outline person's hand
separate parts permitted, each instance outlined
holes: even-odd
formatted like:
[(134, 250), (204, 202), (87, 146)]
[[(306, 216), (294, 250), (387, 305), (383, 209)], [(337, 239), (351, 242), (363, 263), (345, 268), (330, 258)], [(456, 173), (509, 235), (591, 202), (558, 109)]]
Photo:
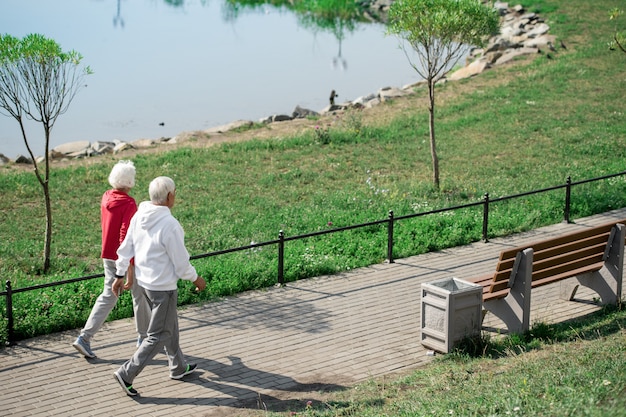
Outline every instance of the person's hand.
[(114, 294), (118, 297), (120, 296), (124, 286), (124, 280), (122, 279), (118, 279), (116, 278), (113, 283), (112, 286), (112, 290)]
[(199, 275), (193, 283), (195, 285), (196, 289), (196, 291), (201, 291), (205, 289), (206, 287), (206, 283), (204, 279), (201, 277)]
[(131, 264), (131, 267), (127, 270), (125, 283), (123, 287), (124, 290), (129, 290), (132, 288), (134, 281), (134, 269)]

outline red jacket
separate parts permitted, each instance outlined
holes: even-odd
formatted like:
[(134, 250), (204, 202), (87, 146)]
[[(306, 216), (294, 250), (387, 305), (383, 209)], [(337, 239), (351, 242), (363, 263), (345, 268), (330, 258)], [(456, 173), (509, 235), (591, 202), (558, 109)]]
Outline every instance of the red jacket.
[(102, 248), (101, 257), (105, 259), (117, 260), (117, 250), (126, 235), (131, 219), (137, 210), (137, 205), (135, 200), (126, 193), (115, 189), (112, 189), (105, 192), (101, 201), (101, 218), (102, 240)]

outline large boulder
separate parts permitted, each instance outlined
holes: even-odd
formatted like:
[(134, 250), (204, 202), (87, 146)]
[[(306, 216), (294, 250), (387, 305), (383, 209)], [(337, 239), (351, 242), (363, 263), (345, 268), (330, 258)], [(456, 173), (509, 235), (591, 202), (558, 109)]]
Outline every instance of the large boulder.
[(489, 64), (486, 60), (476, 60), (468, 65), (456, 71), (447, 77), (447, 79), (452, 81), (457, 80), (468, 78), (476, 75), (481, 73), (488, 68)]
[(71, 142), (60, 145), (51, 150), (60, 154), (67, 155), (78, 153), (82, 153), (86, 152), (86, 150), (90, 148), (90, 141), (74, 141), (76, 142)]

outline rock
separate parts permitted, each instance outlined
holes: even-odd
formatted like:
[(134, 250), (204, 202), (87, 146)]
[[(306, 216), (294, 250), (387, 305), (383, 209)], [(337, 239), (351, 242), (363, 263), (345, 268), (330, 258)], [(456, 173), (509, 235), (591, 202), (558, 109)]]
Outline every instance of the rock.
[(339, 104), (335, 104), (333, 105), (329, 105), (322, 109), (320, 113), (323, 114), (334, 113), (332, 112), (342, 111), (346, 110), (348, 107), (347, 105)]
[(503, 51), (512, 48), (514, 45), (510, 40), (503, 37), (496, 37), (491, 41), (487, 47), (486, 46), (485, 53), (487, 53), (497, 51)]
[(485, 60), (479, 60), (476, 60), (469, 65), (458, 70), (447, 77), (447, 79), (453, 81), (468, 78), (476, 75), (481, 73), (488, 67), (489, 63)]
[(364, 106), (366, 108), (371, 108), (381, 103), (381, 100), (377, 97), (365, 103)]
[(65, 154), (65, 157), (76, 159), (79, 158), (87, 157), (92, 155), (92, 152), (90, 146), (86, 148), (82, 149), (75, 152)]
[(94, 154), (101, 155), (99, 154), (104, 154), (113, 153), (114, 147), (115, 147), (115, 143), (111, 142), (104, 142), (96, 141), (91, 144), (91, 148)]
[(124, 150), (133, 149), (133, 147), (131, 144), (124, 142), (120, 142), (115, 145), (113, 152), (115, 154), (124, 151)]
[(378, 97), (380, 98), (381, 102), (395, 98), (404, 96), (410, 93), (405, 90), (400, 89), (395, 87), (385, 87), (380, 89), (378, 93)]
[(293, 120), (293, 117), (292, 117), (288, 115), (272, 115), (271, 118), (272, 122), (277, 122)]
[(154, 146), (155, 145), (155, 141), (151, 139), (137, 139), (139, 140), (132, 141), (131, 144), (134, 148), (139, 148), (137, 149), (144, 148), (149, 148)]
[(10, 159), (3, 154), (0, 153), (0, 166), (2, 166), (8, 164), (10, 161)]
[(17, 156), (15, 160), (15, 163), (20, 164), (31, 164), (34, 162), (30, 158), (20, 154), (20, 155)]
[[(187, 132), (182, 132), (169, 140), (167, 143), (170, 144), (174, 144), (183, 143), (197, 138), (199, 132), (189, 131), (185, 131)], [(201, 132), (199, 133), (208, 137), (209, 137), (209, 135), (205, 133)]]
[(506, 52), (494, 62), (494, 65), (501, 65), (511, 61), (517, 57), (524, 55), (535, 54), (539, 53), (537, 48), (532, 48), (522, 47), (524, 48), (514, 49)]
[(91, 146), (89, 141), (75, 141), (77, 142), (72, 142), (60, 145), (52, 149), (53, 152), (58, 152), (58, 153), (66, 155), (74, 153), (83, 151)]
[(540, 36), (545, 34), (549, 31), (549, 27), (546, 23), (541, 23), (528, 32), (527, 31), (527, 36), (528, 38), (532, 38)]
[(292, 113), (292, 118), (305, 118), (310, 116), (314, 117), (319, 116), (319, 113), (310, 109), (302, 108), (298, 104)]
[(490, 52), (486, 54), (482, 59), (490, 64), (494, 64), (506, 51), (493, 51), (495, 52)]
[(364, 105), (368, 102), (373, 100), (378, 99), (378, 96), (372, 93), (366, 96), (363, 96), (359, 97), (351, 102), (351, 103), (355, 105), (359, 104)]
[(534, 48), (539, 48), (546, 47), (550, 43), (554, 43), (556, 38), (554, 35), (548, 35), (544, 34), (544, 35), (526, 40), (523, 44), (523, 47)]

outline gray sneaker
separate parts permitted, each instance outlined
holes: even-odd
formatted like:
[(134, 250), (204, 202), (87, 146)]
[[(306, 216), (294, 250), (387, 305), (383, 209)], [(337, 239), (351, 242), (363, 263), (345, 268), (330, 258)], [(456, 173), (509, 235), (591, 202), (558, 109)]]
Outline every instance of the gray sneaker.
[(96, 354), (92, 351), (90, 347), (90, 343), (86, 341), (81, 337), (83, 336), (79, 336), (76, 340), (72, 345), (75, 349), (87, 358), (96, 358)]

